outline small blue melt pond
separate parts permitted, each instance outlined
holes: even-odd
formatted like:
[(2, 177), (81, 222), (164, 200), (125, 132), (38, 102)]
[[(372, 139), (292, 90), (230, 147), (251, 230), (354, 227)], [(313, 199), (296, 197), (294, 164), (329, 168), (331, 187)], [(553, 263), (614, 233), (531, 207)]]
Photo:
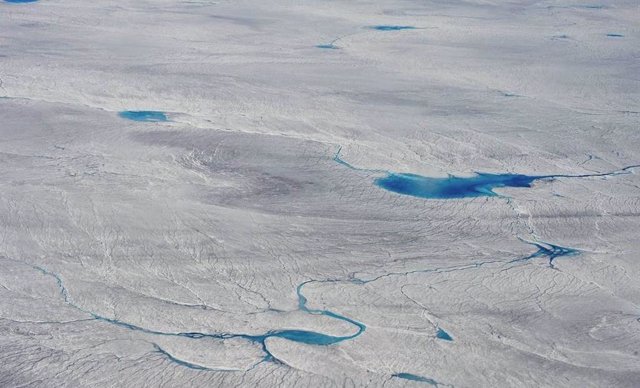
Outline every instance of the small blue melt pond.
[(333, 45), (335, 44), (320, 44), (315, 46), (316, 48), (325, 49), (337, 49), (340, 47)]
[(392, 377), (408, 380), (413, 381), (427, 383), (436, 386), (438, 385), (438, 382), (430, 378), (424, 377), (409, 373), (396, 373), (398, 374), (393, 374)]
[(606, 36), (609, 37), (619, 38), (624, 37), (624, 35), (617, 33), (607, 33)]
[(5, 2), (12, 3), (28, 3), (35, 2), (38, 0), (4, 0)]
[(417, 28), (413, 26), (392, 25), (375, 25), (377, 26), (372, 26), (368, 28), (380, 31), (388, 31), (409, 30)]
[(434, 178), (406, 173), (390, 173), (385, 177), (379, 178), (374, 181), (377, 186), (389, 191), (401, 194), (424, 198), (437, 199), (445, 199), (488, 196), (498, 196), (491, 190), (497, 187), (531, 187), (532, 182), (538, 179), (547, 178), (549, 176), (531, 176), (519, 174), (499, 174), (479, 173), (471, 177), (461, 177), (451, 176), (444, 178)]
[(440, 339), (448, 341), (453, 341), (453, 339), (447, 332), (440, 328), (439, 328), (436, 334), (436, 336), (439, 340)]
[(161, 122), (168, 121), (167, 115), (163, 112), (157, 111), (123, 111), (119, 113), (119, 116), (126, 119), (135, 121), (148, 122)]

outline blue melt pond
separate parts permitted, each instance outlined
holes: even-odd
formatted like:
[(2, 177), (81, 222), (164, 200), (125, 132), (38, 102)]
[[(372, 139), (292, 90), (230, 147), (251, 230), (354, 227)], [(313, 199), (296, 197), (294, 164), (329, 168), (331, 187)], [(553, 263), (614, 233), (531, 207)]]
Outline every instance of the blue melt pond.
[(28, 3), (35, 2), (38, 0), (4, 0), (5, 2), (10, 3)]
[(339, 47), (332, 44), (320, 44), (315, 46), (316, 48), (325, 49), (339, 49)]
[(612, 37), (619, 38), (624, 37), (624, 35), (616, 33), (607, 33), (606, 36), (608, 37)]
[(388, 31), (409, 30), (417, 28), (413, 26), (412, 26), (392, 25), (378, 25), (374, 26), (368, 27), (375, 30), (384, 31)]
[(453, 341), (453, 339), (447, 332), (440, 328), (439, 328), (436, 334), (436, 336), (439, 340), (440, 339), (448, 341)]
[(148, 122), (161, 122), (168, 121), (167, 115), (163, 112), (157, 111), (123, 111), (119, 113), (120, 117), (131, 120), (135, 121)]
[(438, 382), (430, 378), (424, 377), (409, 373), (396, 373), (398, 374), (393, 374), (392, 377), (394, 377), (409, 380), (411, 381), (422, 382), (437, 386)]
[(497, 196), (493, 189), (499, 187), (531, 187), (532, 182), (538, 179), (546, 178), (549, 176), (531, 176), (519, 174), (498, 174), (480, 173), (470, 177), (461, 177), (451, 176), (444, 178), (434, 178), (405, 173), (390, 173), (385, 177), (376, 179), (375, 184), (383, 189), (400, 194), (433, 199), (445, 199), (488, 196)]

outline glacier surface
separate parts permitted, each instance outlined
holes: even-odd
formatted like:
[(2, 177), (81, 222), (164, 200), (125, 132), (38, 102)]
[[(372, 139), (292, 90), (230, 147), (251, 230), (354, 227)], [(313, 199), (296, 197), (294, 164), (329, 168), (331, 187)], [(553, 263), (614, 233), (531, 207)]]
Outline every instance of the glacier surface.
[(639, 74), (640, 18), (637, 2), (382, 0), (378, 1), (162, 0), (3, 0), (0, 5), (0, 387), (11, 387), (414, 386), (463, 387), (637, 387), (640, 383), (640, 84)]

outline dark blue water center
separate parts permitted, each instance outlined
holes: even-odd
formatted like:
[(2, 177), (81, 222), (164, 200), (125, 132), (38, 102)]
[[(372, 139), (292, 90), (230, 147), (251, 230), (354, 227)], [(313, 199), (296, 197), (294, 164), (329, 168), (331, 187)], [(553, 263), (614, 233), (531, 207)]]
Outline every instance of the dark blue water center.
[(39, 0), (4, 0), (5, 2), (10, 3), (30, 3), (38, 1)]
[(164, 112), (158, 111), (123, 111), (119, 112), (119, 116), (126, 119), (135, 121), (146, 122), (163, 122), (168, 121), (168, 117)]

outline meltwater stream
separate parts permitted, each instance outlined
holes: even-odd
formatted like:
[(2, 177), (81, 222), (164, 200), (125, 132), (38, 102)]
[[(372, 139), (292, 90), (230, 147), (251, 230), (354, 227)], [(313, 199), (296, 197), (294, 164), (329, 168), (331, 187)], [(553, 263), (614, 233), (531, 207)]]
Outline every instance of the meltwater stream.
[[(167, 332), (144, 328), (140, 326), (103, 316), (74, 304), (62, 279), (59, 275), (44, 268), (20, 260), (4, 258), (28, 266), (55, 280), (61, 296), (66, 304), (81, 312), (88, 314), (94, 319), (131, 330), (153, 335), (164, 336), (184, 337), (193, 339), (210, 338), (223, 340), (234, 338), (240, 338), (260, 345), (264, 356), (257, 364), (268, 361), (280, 362), (268, 349), (266, 343), (268, 338), (280, 338), (299, 343), (326, 346), (355, 338), (362, 334), (367, 328), (364, 324), (352, 319), (328, 310), (307, 308), (307, 299), (302, 292), (305, 285), (318, 281), (311, 280), (301, 283), (296, 289), (298, 300), (298, 310), (314, 315), (322, 315), (349, 323), (358, 329), (352, 334), (344, 336), (334, 336), (306, 330), (283, 329), (269, 331), (263, 334), (225, 333), (177, 332)], [(221, 371), (214, 369), (190, 363), (176, 358), (156, 344), (153, 344), (156, 351), (164, 355), (170, 360), (191, 369)]]
[[(221, 340), (236, 338), (240, 338), (260, 346), (264, 356), (250, 367), (251, 369), (264, 362), (282, 363), (269, 350), (266, 343), (268, 338), (280, 338), (299, 343), (311, 345), (324, 346), (335, 344), (358, 337), (366, 330), (366, 325), (360, 322), (329, 310), (317, 309), (310, 309), (307, 305), (308, 300), (303, 293), (303, 288), (309, 283), (346, 283), (362, 285), (374, 282), (384, 278), (396, 276), (404, 276), (421, 273), (443, 273), (472, 270), (486, 265), (499, 264), (509, 264), (541, 257), (548, 257), (551, 265), (553, 259), (560, 256), (575, 255), (579, 254), (578, 249), (566, 248), (543, 242), (526, 242), (537, 247), (539, 250), (528, 256), (511, 261), (493, 260), (475, 262), (467, 265), (424, 269), (396, 272), (391, 272), (366, 279), (358, 277), (353, 273), (349, 277), (342, 279), (308, 280), (299, 284), (296, 288), (296, 293), (298, 300), (297, 310), (314, 315), (321, 315), (349, 323), (357, 329), (354, 333), (342, 336), (335, 336), (312, 331), (289, 329), (272, 330), (262, 334), (228, 333), (176, 332), (167, 332), (150, 329), (101, 315), (77, 305), (73, 302), (61, 276), (42, 267), (20, 260), (5, 257), (1, 258), (28, 266), (55, 280), (64, 303), (77, 310), (89, 315), (94, 319), (130, 330), (152, 335), (180, 337), (194, 339), (209, 338)], [(151, 343), (155, 351), (170, 361), (187, 368), (197, 370), (222, 372), (243, 371), (243, 369), (220, 369), (203, 366), (179, 359), (155, 343)], [(398, 373), (391, 377), (430, 383), (441, 384), (428, 378), (406, 373)], [(454, 338), (437, 324), (434, 339), (450, 342)]]

